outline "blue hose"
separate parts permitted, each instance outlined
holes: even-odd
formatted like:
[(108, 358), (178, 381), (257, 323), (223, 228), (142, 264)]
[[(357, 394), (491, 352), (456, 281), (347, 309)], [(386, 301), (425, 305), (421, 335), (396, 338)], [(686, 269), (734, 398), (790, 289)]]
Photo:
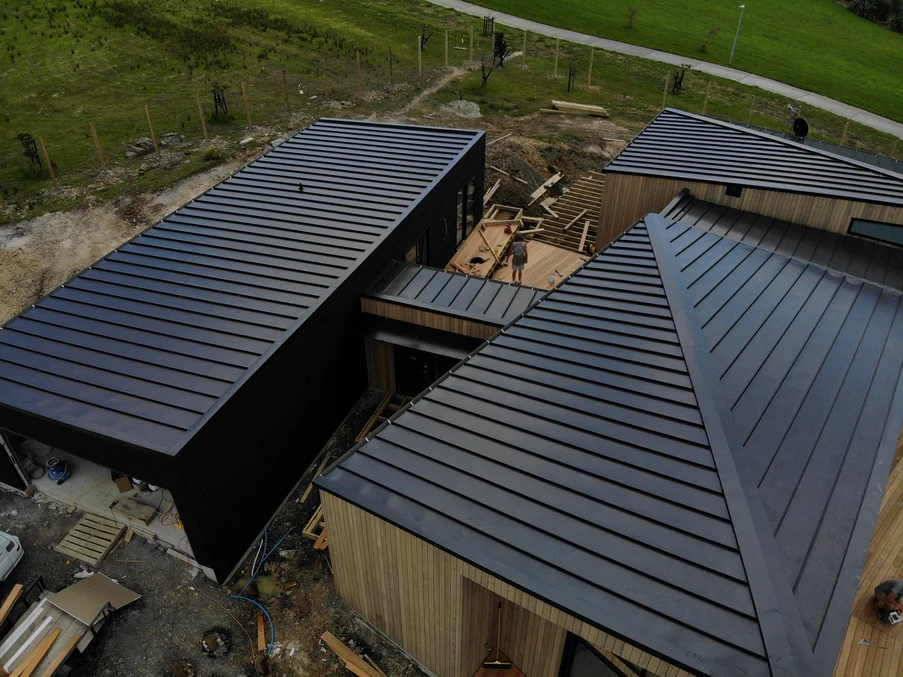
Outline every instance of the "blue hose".
[(267, 651), (267, 656), (270, 655), (274, 646), (276, 633), (274, 625), (270, 616), (266, 609), (258, 602), (249, 598), (238, 595), (232, 595), (233, 598), (252, 603), (260, 609), (264, 614), (269, 622), (271, 633), (270, 642)]
[(289, 529), (281, 539), (276, 544), (271, 550), (266, 551), (267, 541), (267, 529), (265, 529), (264, 536), (264, 545), (263, 549), (264, 555), (258, 563), (255, 571), (252, 571), (249, 580), (240, 592), (240, 595), (244, 593), (262, 569), (264, 563), (276, 550), (287, 537), (291, 533), (292, 529)]

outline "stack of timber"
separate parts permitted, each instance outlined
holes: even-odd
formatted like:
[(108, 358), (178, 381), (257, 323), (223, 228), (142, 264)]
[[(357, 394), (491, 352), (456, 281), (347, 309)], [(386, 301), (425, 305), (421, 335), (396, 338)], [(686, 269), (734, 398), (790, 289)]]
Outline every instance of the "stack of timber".
[[(550, 208), (557, 216), (553, 217), (547, 213), (543, 218), (542, 231), (535, 235), (535, 239), (564, 248), (581, 252), (588, 251), (588, 246), (595, 242), (602, 197), (604, 190), (604, 174), (591, 172), (582, 177), (560, 198)], [(587, 220), (591, 226), (586, 227)]]
[(609, 114), (607, 110), (599, 106), (552, 100), (553, 109), (540, 109), (544, 113), (591, 116), (596, 117), (608, 117)]
[(345, 663), (345, 667), (351, 672), (358, 677), (387, 677), (386, 673), (378, 666), (372, 658), (366, 654), (362, 656), (358, 655), (334, 635), (331, 632), (327, 631), (321, 635), (321, 640)]

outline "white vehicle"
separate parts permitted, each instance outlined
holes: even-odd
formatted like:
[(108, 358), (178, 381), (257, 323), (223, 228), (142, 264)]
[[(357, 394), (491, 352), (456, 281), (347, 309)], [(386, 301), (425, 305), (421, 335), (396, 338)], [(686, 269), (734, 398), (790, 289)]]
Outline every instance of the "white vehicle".
[(5, 532), (0, 531), (0, 582), (5, 581), (24, 555), (24, 550), (21, 545), (19, 538)]

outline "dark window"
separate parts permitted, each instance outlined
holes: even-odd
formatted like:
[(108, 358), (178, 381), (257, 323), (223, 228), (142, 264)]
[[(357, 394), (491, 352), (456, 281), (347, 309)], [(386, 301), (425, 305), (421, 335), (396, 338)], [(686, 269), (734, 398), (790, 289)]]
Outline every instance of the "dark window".
[(12, 541), (8, 541), (6, 548), (6, 551), (9, 552), (13, 551), (15, 547), (14, 543)]
[(872, 239), (903, 246), (903, 226), (854, 218), (850, 221), (849, 233)]
[(421, 265), (429, 265), (428, 256), (428, 238), (429, 232), (427, 229), (421, 236), (410, 250), (406, 253), (405, 260), (409, 263)]
[(727, 185), (726, 190), (726, 194), (727, 196), (739, 198), (742, 194), (742, 186), (731, 184), (732, 185)]
[(567, 637), (560, 673), (560, 677), (625, 677), (625, 673), (619, 669), (582, 639), (570, 633)]
[(476, 222), (479, 218), (478, 212), (480, 205), (476, 199), (476, 176), (470, 178), (466, 184), (460, 188), (457, 195), (456, 212), (456, 244), (460, 245), (473, 230)]

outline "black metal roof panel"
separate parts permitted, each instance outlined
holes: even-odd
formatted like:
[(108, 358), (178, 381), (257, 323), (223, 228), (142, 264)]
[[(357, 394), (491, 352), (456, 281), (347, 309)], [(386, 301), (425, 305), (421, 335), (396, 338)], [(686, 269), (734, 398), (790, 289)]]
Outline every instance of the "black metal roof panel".
[(721, 184), (727, 184), (903, 206), (903, 176), (877, 166), (794, 142), (745, 127), (673, 109), (664, 109), (608, 166), (606, 172), (629, 173)]
[(900, 294), (903, 252), (873, 243), (835, 236), (819, 241), (816, 231), (768, 219), (738, 228), (736, 215), (697, 201), (686, 201), (671, 212), (683, 213), (667, 229), (667, 237), (700, 333), (703, 347), (718, 378), (725, 408), (746, 456), (751, 481), (760, 496), (781, 569), (800, 610), (800, 617), (815, 656), (831, 663), (846, 625), (880, 501), (900, 427), (900, 375), (903, 368), (903, 305)]
[(725, 238), (843, 274), (851, 278), (863, 280), (903, 292), (903, 250), (860, 238), (839, 235), (825, 230), (795, 224), (769, 217), (749, 213), (699, 200), (688, 194), (664, 214), (670, 220), (676, 220)]
[(734, 528), (647, 233), (637, 226), (490, 342), (324, 478), (319, 484), (526, 590), (622, 636), (635, 638), (648, 633), (648, 645), (677, 662), (725, 674), (770, 675), (758, 618)]
[(807, 146), (836, 155), (853, 159), (860, 162), (903, 175), (903, 162), (889, 157), (866, 152), (852, 148), (814, 139), (810, 137), (800, 138), (793, 134), (785, 132), (752, 125), (738, 125), (749, 129), (775, 136), (800, 145)]
[(319, 480), (317, 484), (540, 598), (698, 675), (830, 675), (850, 612), (903, 417), (903, 309), (898, 291), (699, 228), (649, 215), (373, 435)]
[(433, 185), (482, 136), (480, 132), (329, 119), (314, 124), (108, 255), (5, 325), (0, 332), (0, 405), (155, 451), (172, 454), (258, 365), (322, 303), (420, 201)]
[(408, 263), (397, 263), (365, 295), (371, 298), (494, 325), (505, 326), (525, 311), (544, 295), (546, 291), (490, 279), (481, 278)]

